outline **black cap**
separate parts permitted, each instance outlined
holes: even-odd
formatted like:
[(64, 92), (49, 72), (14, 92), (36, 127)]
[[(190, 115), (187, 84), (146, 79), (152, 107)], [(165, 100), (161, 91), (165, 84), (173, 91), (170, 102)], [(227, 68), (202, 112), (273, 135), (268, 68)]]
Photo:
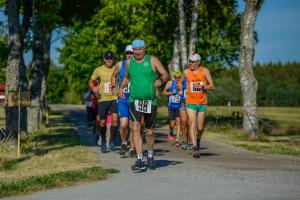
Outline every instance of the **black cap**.
[(108, 52), (105, 52), (104, 57), (106, 59), (110, 59), (108, 58), (113, 59), (114, 58), (114, 54), (110, 51), (106, 51)]

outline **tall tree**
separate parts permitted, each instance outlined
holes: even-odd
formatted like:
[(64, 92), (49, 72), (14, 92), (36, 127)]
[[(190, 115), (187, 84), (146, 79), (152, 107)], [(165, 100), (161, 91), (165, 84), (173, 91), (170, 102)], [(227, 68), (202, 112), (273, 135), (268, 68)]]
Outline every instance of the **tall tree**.
[[(8, 22), (8, 27), (9, 35), (8, 39), (9, 49), (8, 59), (6, 69), (6, 86), (5, 90), (6, 92), (6, 97), (10, 91), (18, 91), (20, 86), (22, 90), (25, 84), (24, 79), (25, 81), (25, 68), (23, 56), (22, 37), (21, 38), (19, 16), (18, 5), (16, 0), (7, 0)], [(17, 107), (6, 107), (6, 128), (7, 132), (11, 133), (16, 137), (18, 129), (18, 123), (19, 115)]]
[(44, 81), (46, 80), (50, 64), (50, 49), (51, 33), (55, 25), (59, 23), (60, 19), (58, 15), (58, 11), (60, 10), (61, 2), (60, 0), (33, 0), (33, 16), (32, 23), (33, 45), (32, 51), (33, 53), (33, 58), (31, 68), (30, 77), (30, 81), (29, 85), (31, 93), (31, 106), (28, 110), (28, 131), (33, 132), (37, 131), (42, 120), (42, 115), (44, 112), (45, 106), (43, 101), (45, 96), (46, 85)]
[(253, 61), (255, 49), (254, 48), (254, 30), (255, 26), (256, 18), (263, 4), (264, 0), (246, 0), (246, 3), (244, 13), (242, 17), (241, 26), (242, 27), (240, 41), (241, 39), (240, 53), (240, 57), (239, 61), (240, 69), (239, 71), (240, 75), (240, 80), (242, 93), (243, 109), (244, 113), (243, 118), (243, 127), (244, 131), (252, 137), (257, 137), (258, 133), (257, 103), (257, 94), (258, 84), (253, 71)]
[(192, 55), (193, 51), (194, 53), (196, 48), (195, 46), (197, 41), (197, 31), (198, 15), (198, 6), (199, 0), (193, 0), (193, 9), (192, 13), (191, 28), (190, 38), (189, 47), (189, 55)]
[(185, 16), (185, 12), (184, 7), (185, 9), (184, 0), (178, 0), (178, 4), (179, 20), (179, 24), (180, 40), (180, 44), (181, 62), (181, 66), (182, 70), (186, 67), (187, 63), (187, 52), (186, 35), (186, 24), (185, 20), (186, 20)]

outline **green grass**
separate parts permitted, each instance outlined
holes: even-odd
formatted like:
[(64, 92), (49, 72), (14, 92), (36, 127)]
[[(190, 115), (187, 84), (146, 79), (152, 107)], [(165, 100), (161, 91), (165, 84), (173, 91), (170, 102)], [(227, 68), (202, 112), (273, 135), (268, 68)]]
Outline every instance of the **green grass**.
[(60, 187), (71, 185), (86, 181), (105, 179), (108, 174), (118, 171), (111, 169), (102, 169), (100, 163), (98, 153), (90, 151), (81, 143), (78, 133), (68, 119), (58, 112), (50, 112), (49, 121), (49, 125), (43, 125), (37, 133), (30, 134), (21, 138), (21, 155), (19, 159), (17, 156), (17, 150), (15, 143), (11, 142), (0, 143), (0, 197), (4, 196), (8, 196), (16, 194), (23, 194), (45, 189)]
[(90, 181), (106, 179), (107, 175), (118, 172), (117, 170), (111, 169), (104, 169), (100, 167), (93, 167), (74, 171), (68, 171), (62, 172), (41, 176), (35, 176), (15, 181), (10, 182), (0, 183), (0, 197), (31, 193), (37, 191), (65, 186), (69, 186), (77, 184), (84, 181)]
[[(204, 134), (204, 138), (208, 138), (212, 140), (217, 140), (229, 144), (241, 147), (252, 151), (269, 154), (276, 154), (285, 155), (300, 156), (300, 107), (258, 107), (258, 113), (259, 117), (268, 123), (272, 125), (273, 128), (271, 128), (261, 125), (257, 139), (250, 138), (242, 130), (242, 107), (233, 107), (229, 108), (224, 106), (209, 106), (207, 111), (206, 124), (206, 130)], [(167, 106), (162, 106), (158, 108), (158, 123), (159, 127), (168, 128)]]

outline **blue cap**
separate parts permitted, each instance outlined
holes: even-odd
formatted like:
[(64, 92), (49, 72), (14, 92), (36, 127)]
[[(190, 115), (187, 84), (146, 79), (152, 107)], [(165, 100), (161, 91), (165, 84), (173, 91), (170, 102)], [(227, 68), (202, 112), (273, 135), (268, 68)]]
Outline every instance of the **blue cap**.
[(132, 46), (133, 49), (138, 48), (146, 48), (146, 46), (144, 40), (140, 39), (135, 39), (134, 41), (133, 39)]

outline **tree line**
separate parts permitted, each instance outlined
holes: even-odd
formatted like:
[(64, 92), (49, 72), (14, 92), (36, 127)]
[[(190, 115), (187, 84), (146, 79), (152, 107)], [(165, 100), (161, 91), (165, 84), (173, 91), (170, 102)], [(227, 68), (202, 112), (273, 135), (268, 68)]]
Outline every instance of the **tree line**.
[[(257, 62), (254, 66), (254, 73), (258, 83), (258, 87), (257, 100), (258, 106), (282, 106), (286, 107), (291, 106), (300, 106), (300, 63), (296, 62), (290, 62), (286, 63), (278, 62), (271, 62), (262, 64)], [(208, 93), (209, 105), (218, 106), (227, 106), (230, 100), (231, 106), (240, 106), (242, 101), (240, 96), (241, 91), (238, 67), (223, 67), (216, 70), (212, 70), (212, 74), (216, 87), (215, 91)], [(67, 95), (68, 87), (66, 83), (70, 78), (63, 67), (52, 66), (50, 69), (47, 85), (48, 90), (47, 97), (49, 103), (83, 103), (82, 94), (79, 93), (71, 97)], [(85, 84), (89, 78), (88, 76), (85, 80), (81, 80), (73, 85), (85, 85), (83, 91), (87, 90), (87, 85)]]

